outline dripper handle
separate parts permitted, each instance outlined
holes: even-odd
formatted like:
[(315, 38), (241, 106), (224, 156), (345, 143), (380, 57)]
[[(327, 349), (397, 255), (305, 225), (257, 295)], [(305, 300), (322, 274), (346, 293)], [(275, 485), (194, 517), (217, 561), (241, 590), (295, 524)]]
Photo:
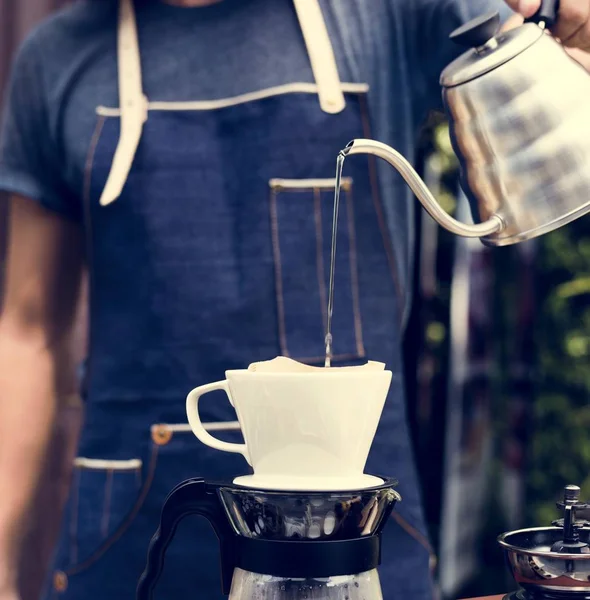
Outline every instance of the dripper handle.
[(230, 388), (227, 380), (224, 380), (201, 386), (192, 390), (188, 395), (186, 399), (186, 407), (187, 417), (192, 430), (196, 437), (204, 444), (221, 451), (242, 454), (250, 465), (252, 465), (248, 449), (247, 444), (229, 443), (214, 437), (207, 431), (199, 416), (199, 401), (202, 396), (216, 390), (224, 390), (232, 406), (234, 406)]
[(196, 514), (205, 517), (211, 524), (219, 540), (221, 553), (221, 565), (222, 591), (225, 595), (229, 594), (235, 565), (232, 541), (236, 536), (229, 523), (215, 488), (207, 485), (203, 479), (192, 479), (179, 484), (168, 496), (162, 509), (160, 525), (149, 544), (146, 567), (139, 580), (136, 593), (136, 600), (151, 600), (154, 589), (161, 575), (164, 565), (166, 551), (173, 538), (179, 524), (185, 517)]
[(554, 26), (558, 18), (560, 0), (542, 0), (540, 9), (531, 17), (525, 20), (526, 22), (530, 22), (538, 24), (544, 23), (546, 28), (550, 28)]

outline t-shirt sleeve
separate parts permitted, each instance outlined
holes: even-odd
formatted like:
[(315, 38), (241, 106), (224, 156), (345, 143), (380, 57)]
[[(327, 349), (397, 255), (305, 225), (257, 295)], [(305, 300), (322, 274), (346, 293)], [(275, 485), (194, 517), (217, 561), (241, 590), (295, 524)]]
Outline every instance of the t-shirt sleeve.
[(21, 195), (33, 199), (48, 209), (74, 220), (80, 220), (80, 207), (64, 180), (63, 157), (60, 153), (59, 146), (51, 132), (48, 99), (43, 80), (42, 48), (34, 34), (24, 42), (19, 50), (13, 63), (4, 104), (0, 137), (0, 191)]
[(412, 42), (415, 73), (419, 80), (417, 82), (424, 94), (425, 109), (442, 109), (442, 98), (440, 84), (440, 76), (445, 67), (466, 50), (450, 40), (449, 35), (455, 29), (475, 17), (496, 10), (500, 13), (502, 22), (506, 21), (513, 13), (503, 0), (412, 0), (411, 4), (414, 8), (412, 16)]

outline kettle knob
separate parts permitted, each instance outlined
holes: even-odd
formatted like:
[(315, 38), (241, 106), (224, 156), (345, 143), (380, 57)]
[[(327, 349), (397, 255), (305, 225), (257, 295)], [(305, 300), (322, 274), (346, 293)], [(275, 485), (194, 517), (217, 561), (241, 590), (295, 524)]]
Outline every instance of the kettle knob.
[(450, 35), (450, 39), (457, 44), (470, 48), (477, 48), (483, 46), (493, 38), (499, 30), (501, 22), (499, 12), (495, 11), (478, 17), (468, 22), (454, 31)]

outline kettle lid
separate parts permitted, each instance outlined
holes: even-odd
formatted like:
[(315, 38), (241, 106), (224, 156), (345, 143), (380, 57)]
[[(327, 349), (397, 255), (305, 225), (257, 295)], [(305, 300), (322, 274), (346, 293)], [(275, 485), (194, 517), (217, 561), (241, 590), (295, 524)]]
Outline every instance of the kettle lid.
[(500, 16), (498, 12), (492, 12), (476, 18), (460, 27), (451, 33), (450, 38), (456, 43), (470, 49), (446, 67), (441, 76), (440, 82), (443, 87), (454, 87), (468, 82), (489, 72), (506, 63), (524, 51), (540, 39), (544, 32), (542, 28), (533, 23), (526, 23), (520, 27), (504, 32), (500, 32)]

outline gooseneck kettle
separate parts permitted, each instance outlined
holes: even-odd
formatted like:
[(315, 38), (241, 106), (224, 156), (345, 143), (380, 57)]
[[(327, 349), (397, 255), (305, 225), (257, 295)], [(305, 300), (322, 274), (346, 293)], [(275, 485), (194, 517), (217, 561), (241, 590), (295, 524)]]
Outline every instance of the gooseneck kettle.
[(400, 173), (428, 212), (439, 224), (455, 234), (466, 237), (480, 237), (486, 246), (503, 246), (534, 238), (568, 223), (590, 211), (590, 75), (581, 65), (568, 55), (563, 46), (548, 31), (557, 22), (558, 0), (544, 0), (538, 13), (518, 28), (501, 32), (498, 12), (484, 15), (462, 26), (451, 34), (453, 41), (470, 49), (444, 69), (441, 78), (444, 105), (450, 122), (451, 141), (461, 165), (461, 185), (469, 200), (475, 224), (465, 224), (454, 219), (443, 210), (408, 161), (394, 149), (373, 140), (359, 139), (353, 141), (341, 152), (345, 155), (371, 154), (386, 160)]

